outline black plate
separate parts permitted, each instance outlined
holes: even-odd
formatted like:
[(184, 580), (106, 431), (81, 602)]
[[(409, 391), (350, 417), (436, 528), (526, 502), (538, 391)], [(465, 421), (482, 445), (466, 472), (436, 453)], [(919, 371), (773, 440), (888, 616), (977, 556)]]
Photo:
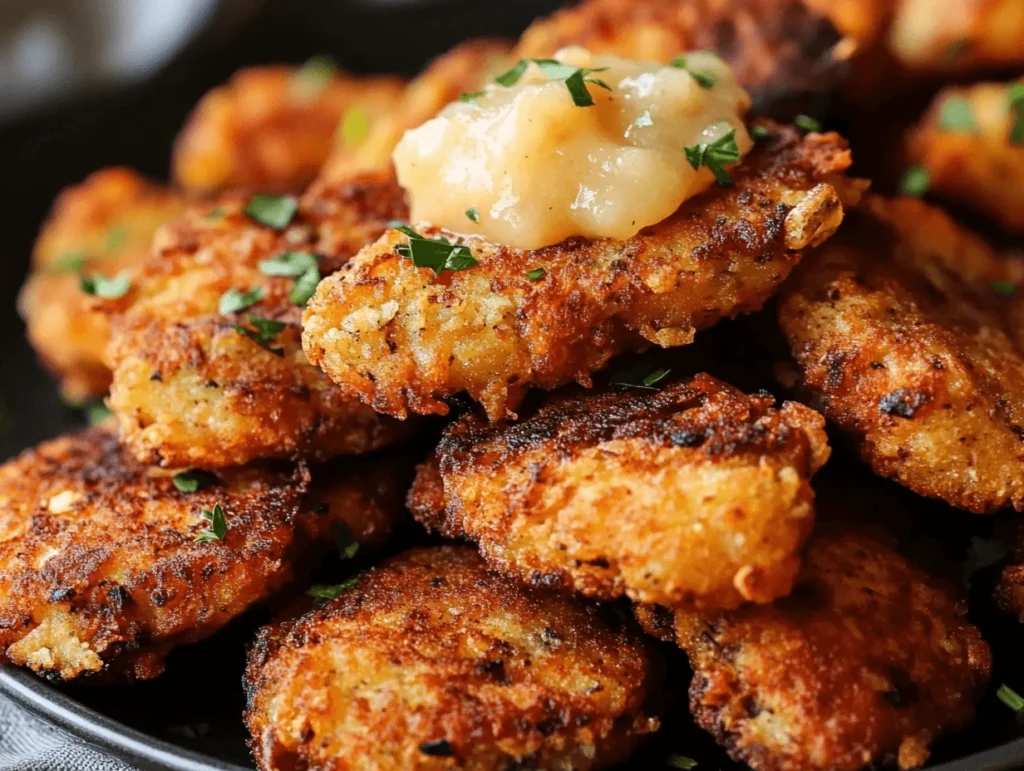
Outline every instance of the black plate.
[[(478, 0), (424, 0), (375, 6), (373, 0), (223, 0), (220, 12), (198, 40), (161, 74), (141, 86), (80, 100), (0, 131), (0, 375), (0, 444), (0, 459), (82, 424), (82, 415), (62, 403), (50, 377), (37, 365), (14, 307), (37, 229), (58, 190), (105, 165), (126, 164), (157, 177), (166, 177), (170, 144), (187, 111), (204, 92), (244, 64), (302, 60), (313, 53), (328, 52), (354, 71), (394, 70), (409, 73), (456, 42), (479, 34), (516, 33), (536, 16), (558, 5), (558, 0), (518, 0), (504, 4)], [(240, 683), (245, 646), (265, 616), (256, 610), (207, 642), (173, 651), (165, 677), (136, 686), (51, 685), (22, 670), (0, 666), (0, 693), (60, 728), (142, 769), (174, 771), (241, 771), (250, 767), (241, 717), (244, 699)], [(1024, 742), (1011, 714), (993, 695), (1001, 681), (1024, 687), (1024, 635), (1016, 621), (998, 617), (986, 603), (991, 580), (976, 581), (972, 611), (993, 635), (996, 667), (992, 685), (970, 732), (938, 742), (934, 757), (940, 771), (997, 771), (1024, 767)], [(701, 769), (736, 769), (705, 733), (691, 725), (682, 704), (667, 717), (665, 730), (629, 766), (636, 769), (660, 768), (673, 751), (699, 759)], [(679, 651), (665, 649), (677, 670), (671, 681), (687, 683), (685, 664)]]

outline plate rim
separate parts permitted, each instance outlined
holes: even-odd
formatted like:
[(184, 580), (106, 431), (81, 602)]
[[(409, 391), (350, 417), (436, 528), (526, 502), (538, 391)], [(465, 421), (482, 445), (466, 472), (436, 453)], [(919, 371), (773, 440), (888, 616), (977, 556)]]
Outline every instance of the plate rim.
[(224, 762), (198, 752), (184, 748), (125, 725), (79, 702), (31, 672), (11, 665), (0, 665), (0, 693), (41, 720), (123, 761), (146, 771), (252, 771), (252, 767), (244, 767)]

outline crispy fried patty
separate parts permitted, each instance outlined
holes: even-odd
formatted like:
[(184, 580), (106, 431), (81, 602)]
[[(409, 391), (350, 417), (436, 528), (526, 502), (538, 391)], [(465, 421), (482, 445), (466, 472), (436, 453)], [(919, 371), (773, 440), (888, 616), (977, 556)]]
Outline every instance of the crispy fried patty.
[(185, 204), (175, 192), (149, 182), (128, 168), (112, 168), (93, 173), (81, 183), (67, 188), (58, 197), (35, 245), (31, 274), (19, 297), (19, 309), (26, 323), (28, 338), (46, 367), (59, 377), (64, 398), (75, 402), (107, 393), (111, 377), (102, 357), (110, 335), (107, 317), (94, 309), (95, 300), (80, 289), (80, 274), (114, 277), (124, 270), (134, 271), (148, 253), (152, 237), (157, 228), (180, 213)]
[[(774, 126), (774, 138), (758, 146), (734, 171), (735, 187), (710, 190), (685, 202), (675, 214), (626, 241), (573, 239), (536, 251), (513, 250), (472, 236), (467, 243), (479, 265), (457, 273), (418, 268), (395, 251), (407, 237), (392, 229), (320, 286), (303, 317), (303, 346), (307, 356), (348, 393), (388, 415), (447, 413), (446, 398), (463, 391), (482, 403), (491, 419), (505, 418), (531, 386), (551, 388), (576, 380), (584, 384), (616, 354), (653, 345), (678, 346), (691, 342), (696, 331), (721, 319), (759, 309), (798, 262), (805, 247), (828, 238), (842, 219), (842, 206), (834, 185), (854, 195), (856, 186), (838, 176), (851, 162), (844, 142), (835, 134), (801, 136), (795, 129)], [(541, 280), (530, 280), (526, 273), (538, 267), (546, 270)]]
[(778, 316), (806, 385), (827, 416), (851, 437), (874, 470), (918, 492), (974, 512), (991, 512), (1007, 506), (1024, 509), (1024, 304), (1013, 295), (1022, 264), (999, 261), (988, 245), (938, 210), (911, 199), (894, 201), (871, 197), (862, 213), (800, 268), (782, 292)]
[(622, 759), (659, 723), (648, 707), (654, 687), (654, 663), (644, 641), (628, 626), (603, 618), (594, 609), (543, 593), (531, 593), (490, 572), (472, 548), (448, 546), (409, 550), (362, 575), (355, 586), (304, 615), (264, 628), (251, 652), (246, 677), (250, 705), (246, 717), (257, 765), (263, 771), (304, 768), (385, 770), (462, 768), (472, 771), (538, 768), (572, 770), (610, 766)]
[(770, 605), (750, 605), (728, 612), (670, 611), (649, 606), (638, 609), (638, 617), (650, 633), (675, 641), (688, 653), (694, 672), (689, 702), (697, 723), (714, 735), (733, 757), (759, 771), (852, 771), (869, 766), (897, 763), (902, 769), (918, 767), (928, 759), (930, 743), (941, 734), (968, 725), (989, 674), (990, 653), (978, 630), (965, 621), (966, 608), (949, 587), (936, 582), (880, 542), (857, 532), (860, 526), (822, 526), (812, 540), (794, 593)]
[[(1016, 233), (1024, 233), (1024, 155), (1020, 144), (1011, 142), (1011, 131), (1016, 119), (1009, 96), (1012, 83), (981, 83), (964, 88), (948, 87), (937, 95), (928, 111), (909, 136), (906, 153), (911, 161), (924, 167), (929, 173), (929, 191), (974, 209), (990, 217), (1004, 228)], [(959, 110), (964, 122), (947, 125), (945, 117), (952, 110)]]
[(400, 97), (386, 112), (374, 116), (369, 123), (367, 135), (358, 142), (345, 142), (338, 144), (325, 163), (320, 176), (324, 180), (344, 180), (354, 173), (390, 168), (392, 152), (406, 131), (422, 124), (436, 115), (444, 106), (458, 99), (461, 94), (475, 92), (507, 66), (511, 44), (498, 39), (481, 38), (462, 43), (436, 59), (405, 88)]
[(604, 600), (626, 595), (635, 600), (672, 606), (733, 607), (745, 601), (768, 602), (789, 592), (800, 563), (800, 551), (814, 524), (814, 507), (809, 478), (829, 457), (822, 416), (794, 402), (775, 409), (771, 396), (748, 396), (704, 374), (656, 390), (634, 389), (558, 396), (517, 424), (492, 424), (469, 414), (448, 427), (433, 458), (421, 467), (409, 501), (414, 515), (431, 530), (476, 541), (491, 566), (536, 585), (574, 590)]
[[(340, 454), (362, 453), (384, 445), (403, 432), (396, 422), (380, 416), (345, 394), (305, 359), (300, 346), (301, 309), (290, 297), (296, 279), (265, 274), (259, 265), (289, 252), (314, 253), (322, 276), (332, 273), (364, 244), (380, 235), (387, 221), (406, 213), (403, 193), (388, 175), (317, 187), (301, 201), (300, 211), (283, 230), (263, 225), (243, 213), (250, 197), (230, 194), (215, 204), (196, 207), (158, 234), (155, 247), (124, 303), (128, 310), (113, 319), (114, 335), (106, 357), (114, 374), (110, 403), (120, 419), (122, 438), (142, 462), (174, 466), (194, 465), (207, 468), (242, 464), (258, 458), (298, 456), (321, 460)], [(228, 292), (246, 293), (261, 291), (261, 300), (240, 311), (220, 314), (219, 301)], [(262, 344), (252, 338), (258, 330), (252, 318), (286, 325)]]
[(589, 0), (535, 22), (524, 34), (515, 53), (524, 57), (549, 57), (565, 46), (579, 45), (597, 53), (667, 63), (683, 52), (704, 49), (718, 52), (752, 96), (755, 114), (790, 118), (812, 106), (837, 85), (846, 70), (835, 51), (841, 38), (828, 19), (810, 10), (801, 0), (715, 0), (711, 2), (680, 2), (676, 0)]
[[(0, 546), (0, 650), (3, 658), (53, 678), (67, 679), (103, 673), (147, 680), (162, 673), (164, 656), (174, 646), (203, 639), (306, 569), (306, 560), (323, 549), (340, 522), (360, 545), (369, 546), (384, 540), (401, 509), (401, 490), (383, 483), (384, 468), (322, 472), (307, 498), (308, 472), (285, 465), (220, 470), (197, 491), (189, 493), (177, 489), (171, 472), (141, 466), (123, 450), (109, 425), (49, 441), (0, 467), (0, 514), (4, 518)], [(200, 514), (221, 506), (227, 526), (225, 538), (196, 543), (197, 534), (214, 526)]]
[(391, 76), (357, 77), (316, 67), (265, 66), (238, 70), (227, 83), (208, 92), (191, 113), (174, 144), (173, 171), (176, 182), (195, 195), (208, 195), (232, 188), (266, 192), (299, 192), (313, 179), (337, 142), (345, 143), (345, 127), (338, 125), (349, 110), (359, 110), (359, 122), (375, 123), (398, 104), (404, 87), (401, 80)]

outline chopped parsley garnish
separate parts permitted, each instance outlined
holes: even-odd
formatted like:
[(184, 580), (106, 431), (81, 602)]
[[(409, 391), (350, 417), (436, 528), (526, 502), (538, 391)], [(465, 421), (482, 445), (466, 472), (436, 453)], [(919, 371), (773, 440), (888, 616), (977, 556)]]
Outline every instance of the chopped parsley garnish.
[(478, 208), (474, 206), (467, 210), (465, 213), (468, 219), (469, 219), (475, 223), (479, 223), (480, 219)]
[(462, 93), (459, 97), (459, 101), (466, 103), (476, 103), (477, 99), (485, 95), (485, 91), (478, 91), (472, 92)]
[(613, 90), (604, 81), (588, 76), (595, 73), (604, 71), (608, 68), (580, 68), (564, 64), (553, 59), (522, 59), (513, 68), (495, 78), (496, 83), (508, 87), (514, 86), (522, 77), (531, 62), (539, 67), (544, 75), (550, 80), (564, 80), (576, 107), (592, 107), (595, 103), (587, 87), (587, 83), (596, 85), (607, 90)]
[(314, 293), (321, 279), (317, 256), (311, 252), (291, 251), (272, 259), (261, 261), (259, 265), (259, 270), (266, 275), (289, 277), (296, 279), (290, 294), (290, 300), (294, 305), (304, 306)]
[(671, 62), (671, 66), (675, 68), (686, 70), (695, 81), (704, 89), (711, 89), (717, 82), (717, 78), (713, 75), (688, 68), (685, 56), (678, 56)]
[(537, 268), (527, 271), (526, 276), (531, 281), (537, 281), (543, 278), (546, 274), (545, 268)]
[(107, 234), (106, 247), (107, 251), (116, 251), (123, 247), (127, 238), (127, 233), (124, 227), (120, 226), (115, 226), (110, 229)]
[(310, 99), (319, 95), (330, 83), (338, 71), (336, 64), (329, 56), (319, 55), (311, 58), (304, 63), (295, 74), (292, 83), (294, 96), (304, 99)]
[(226, 213), (225, 208), (221, 206), (217, 206), (205, 215), (205, 219), (210, 220), (218, 220), (224, 217)]
[(335, 526), (334, 531), (334, 538), (339, 554), (342, 559), (353, 559), (359, 550), (359, 543), (351, 529), (342, 522), (338, 522)]
[(283, 347), (270, 345), (285, 327), (285, 323), (250, 315), (246, 318), (253, 329), (237, 324), (232, 326), (235, 331), (249, 338), (269, 352), (279, 357), (283, 357)]
[(740, 158), (739, 149), (735, 140), (735, 130), (730, 127), (729, 131), (711, 143), (702, 142), (696, 145), (689, 146), (684, 149), (687, 160), (695, 170), (705, 165), (713, 173), (719, 185), (730, 188), (733, 184), (733, 180), (724, 167), (725, 164), (738, 162)]
[(365, 141), (370, 132), (370, 115), (365, 109), (358, 107), (353, 107), (345, 112), (340, 128), (342, 140), (346, 146), (356, 146)]
[(263, 299), (264, 294), (262, 288), (256, 287), (248, 291), (243, 292), (235, 288), (231, 288), (222, 295), (219, 301), (218, 310), (221, 315), (226, 315), (242, 311), (250, 307)]
[(176, 474), (172, 480), (176, 489), (184, 493), (193, 493), (217, 481), (217, 477), (208, 472), (196, 469)]
[(671, 755), (666, 762), (666, 765), (673, 768), (687, 770), (696, 768), (698, 764), (694, 759), (685, 756), (677, 755)]
[(963, 97), (954, 96), (945, 99), (939, 110), (938, 125), (940, 129), (960, 133), (967, 133), (973, 131), (977, 125), (975, 119), (972, 106), (969, 100)]
[(459, 241), (454, 244), (444, 236), (440, 236), (436, 239), (427, 239), (408, 225), (398, 224), (395, 228), (409, 237), (409, 243), (397, 246), (396, 250), (399, 255), (411, 260), (416, 267), (426, 267), (432, 269), (437, 275), (446, 270), (455, 272), (474, 267), (478, 264), (470, 249)]
[(650, 127), (654, 125), (654, 122), (649, 110), (645, 110), (633, 123), (633, 127), (640, 128)]
[(1007, 95), (1008, 99), (1008, 107), (1012, 121), (1009, 137), (1010, 144), (1017, 146), (1024, 145), (1024, 83), (1014, 83), (1008, 89)]
[(1020, 713), (1024, 712), (1024, 698), (1006, 684), (1002, 684), (997, 690), (996, 695), (1003, 703), (1015, 712)]
[(755, 125), (751, 127), (749, 134), (754, 140), (764, 140), (772, 138), (774, 135), (772, 131), (763, 125)]
[(88, 263), (88, 256), (83, 252), (68, 252), (59, 257), (52, 265), (52, 270), (59, 272), (78, 272)]
[(795, 126), (803, 132), (806, 133), (816, 133), (821, 131), (821, 125), (819, 121), (809, 116), (800, 114), (796, 116), (793, 121)]
[(275, 229), (284, 229), (290, 224), (298, 208), (297, 202), (293, 197), (259, 194), (252, 197), (244, 210), (246, 214), (259, 223)]
[(212, 511), (204, 510), (201, 511), (201, 517), (209, 523), (209, 527), (202, 530), (196, 535), (194, 542), (201, 543), (214, 540), (224, 540), (227, 532), (227, 526), (225, 512), (219, 503), (215, 504)]
[(996, 281), (991, 284), (993, 290), (999, 294), (1006, 297), (1014, 297), (1017, 289), (1016, 283), (1012, 281)]
[(118, 299), (127, 294), (131, 286), (131, 276), (128, 270), (122, 271), (112, 278), (108, 278), (100, 274), (88, 275), (80, 275), (80, 289), (87, 294), (105, 299)]
[(316, 585), (309, 588), (306, 593), (308, 595), (321, 600), (331, 600), (336, 598), (344, 591), (354, 586), (358, 583), (359, 577), (355, 576), (339, 584), (333, 585)]
[(920, 165), (912, 165), (906, 170), (900, 184), (900, 190), (903, 196), (918, 198), (922, 197), (928, 190), (930, 183), (930, 172), (924, 167)]
[(112, 414), (110, 409), (101, 401), (88, 404), (85, 408), (86, 416), (89, 426), (97, 426), (105, 422)]
[(670, 374), (671, 370), (663, 368), (652, 371), (640, 367), (621, 372), (612, 378), (612, 385), (630, 388), (637, 388), (649, 390), (659, 390), (656, 386)]

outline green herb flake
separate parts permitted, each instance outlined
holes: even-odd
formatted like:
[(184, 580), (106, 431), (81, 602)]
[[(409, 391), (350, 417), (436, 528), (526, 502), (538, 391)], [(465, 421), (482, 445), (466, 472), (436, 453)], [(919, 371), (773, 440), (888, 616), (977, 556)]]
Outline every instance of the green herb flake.
[(317, 266), (313, 266), (299, 277), (295, 282), (290, 292), (289, 297), (290, 301), (297, 306), (304, 307), (309, 300), (314, 295), (321, 280), (321, 275)]
[(108, 278), (100, 274), (86, 275), (81, 275), (79, 283), (81, 289), (84, 293), (104, 299), (117, 299), (126, 295), (131, 288), (131, 276), (129, 270), (119, 272), (114, 278)]
[(1013, 122), (1009, 134), (1009, 141), (1011, 145), (1018, 146), (1024, 145), (1024, 83), (1014, 83), (1008, 89), (1007, 95), (1009, 112)]
[(962, 38), (953, 41), (947, 45), (942, 55), (942, 62), (945, 64), (956, 64), (967, 52), (971, 46), (971, 40), (966, 38)]
[(51, 270), (58, 272), (78, 272), (82, 270), (88, 262), (88, 256), (83, 252), (78, 251), (63, 254), (52, 263)]
[(478, 209), (474, 206), (467, 210), (465, 213), (468, 219), (475, 223), (480, 223), (480, 218)]
[(717, 82), (717, 78), (709, 73), (693, 70), (688, 68), (685, 56), (677, 56), (671, 63), (672, 67), (685, 70), (703, 89), (711, 89)]
[(684, 148), (685, 155), (691, 166), (696, 170), (705, 165), (714, 175), (719, 185), (730, 188), (733, 184), (733, 180), (724, 167), (725, 164), (734, 163), (740, 161), (740, 154), (735, 138), (735, 129), (731, 129), (712, 143), (701, 143)]
[(804, 133), (816, 133), (821, 131), (821, 125), (819, 121), (809, 116), (800, 114), (796, 116), (793, 121), (794, 125)]
[(396, 252), (401, 256), (411, 260), (416, 267), (424, 267), (432, 269), (437, 276), (446, 270), (456, 272), (472, 268), (478, 264), (469, 248), (460, 242), (453, 243), (443, 235), (435, 239), (427, 239), (410, 226), (398, 224), (395, 228), (409, 237), (409, 243), (396, 246)]
[(358, 582), (358, 575), (339, 584), (333, 585), (316, 585), (307, 590), (307, 595), (322, 600), (332, 600), (338, 597), (346, 590), (355, 586)]
[(666, 762), (669, 767), (687, 770), (696, 768), (698, 764), (694, 759), (680, 755), (671, 755)]
[(371, 122), (370, 115), (366, 109), (359, 107), (353, 107), (347, 110), (340, 125), (341, 138), (345, 146), (352, 147), (362, 144), (366, 140), (370, 133)]
[(177, 490), (183, 493), (194, 493), (211, 484), (217, 482), (217, 477), (210, 473), (202, 470), (195, 469), (176, 474), (172, 479), (173, 484)]
[(601, 79), (588, 77), (592, 74), (604, 71), (608, 68), (580, 68), (565, 64), (553, 59), (522, 59), (514, 67), (495, 78), (496, 82), (506, 87), (514, 86), (522, 77), (531, 62), (540, 68), (543, 74), (550, 80), (564, 80), (576, 107), (588, 107), (596, 104), (586, 84), (593, 84), (610, 91), (611, 87)]
[(269, 352), (283, 358), (283, 347), (270, 345), (285, 328), (285, 323), (249, 315), (247, 319), (252, 328), (247, 327), (237, 324), (232, 326), (235, 331), (247, 337)]
[(543, 278), (546, 274), (545, 268), (537, 268), (527, 271), (526, 274), (527, 278), (531, 281), (537, 281)]
[(318, 263), (317, 257), (314, 253), (301, 251), (289, 251), (271, 259), (261, 261), (258, 265), (259, 271), (265, 275), (298, 278), (312, 268), (316, 268)]
[(1016, 282), (1010, 281), (996, 281), (991, 284), (993, 290), (997, 293), (1005, 297), (1011, 298), (1015, 296), (1017, 288)]
[(475, 104), (480, 97), (484, 96), (486, 92), (482, 91), (478, 91), (474, 92), (469, 92), (460, 94), (459, 99), (460, 102)]
[(759, 124), (751, 127), (750, 132), (750, 136), (756, 141), (761, 141), (771, 139), (774, 135), (772, 131), (765, 126)]
[(1015, 712), (1019, 713), (1024, 712), (1024, 698), (1006, 684), (1002, 684), (996, 691), (996, 696), (1007, 706)]
[(928, 189), (930, 184), (930, 173), (924, 166), (914, 164), (908, 167), (902, 178), (900, 185), (900, 191), (903, 196), (917, 198), (924, 196)]
[(279, 196), (263, 194), (259, 194), (252, 197), (244, 210), (245, 214), (261, 224), (276, 229), (284, 229), (290, 224), (298, 208), (296, 199), (288, 196)]
[(359, 550), (359, 543), (351, 529), (342, 522), (338, 522), (335, 526), (334, 531), (334, 539), (339, 554), (342, 559), (353, 559)]
[(311, 99), (317, 97), (323, 92), (338, 73), (337, 64), (327, 55), (318, 55), (307, 60), (294, 74), (292, 82), (292, 91), (294, 96), (300, 99)]
[(106, 245), (106, 251), (113, 252), (119, 250), (125, 245), (127, 238), (127, 232), (123, 226), (115, 226), (110, 229), (107, 234)]
[(945, 99), (939, 109), (938, 122), (939, 129), (959, 133), (968, 133), (976, 129), (977, 125), (975, 119), (972, 106), (969, 100), (963, 97), (953, 96)]
[(221, 206), (217, 206), (206, 214), (204, 218), (211, 221), (219, 220), (223, 218), (226, 214), (225, 208)]
[(649, 390), (660, 390), (656, 386), (670, 374), (671, 370), (663, 368), (652, 371), (643, 366), (625, 370), (612, 377), (611, 384), (616, 386)]
[(86, 419), (90, 426), (98, 426), (105, 422), (112, 414), (111, 410), (101, 401), (97, 401), (89, 404), (85, 406)]
[(256, 287), (248, 291), (243, 292), (235, 288), (231, 288), (222, 295), (219, 301), (218, 310), (221, 315), (227, 315), (240, 312), (248, 308), (262, 300), (264, 296), (263, 289)]
[(197, 534), (194, 540), (197, 544), (215, 540), (224, 540), (227, 532), (227, 526), (225, 512), (219, 503), (215, 504), (212, 511), (202, 510), (201, 515), (202, 519), (209, 523), (209, 527), (202, 530)]

